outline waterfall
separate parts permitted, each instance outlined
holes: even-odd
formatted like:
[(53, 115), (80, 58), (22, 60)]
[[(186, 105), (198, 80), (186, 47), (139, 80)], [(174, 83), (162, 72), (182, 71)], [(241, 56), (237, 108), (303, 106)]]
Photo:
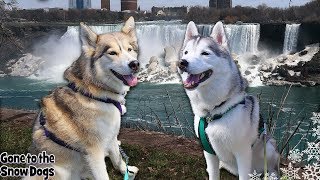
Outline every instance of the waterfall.
[[(186, 28), (186, 24), (182, 24), (175, 22), (166, 22), (144, 23), (137, 23), (136, 31), (140, 49), (140, 59), (142, 62), (142, 64), (146, 64), (152, 56), (162, 57), (164, 52), (163, 49), (167, 46), (174, 46), (178, 51), (181, 47), (185, 33)], [(248, 52), (256, 52), (260, 34), (260, 26), (256, 24), (247, 24), (243, 25), (225, 25), (227, 35), (229, 40), (229, 44), (232, 52), (238, 54), (242, 54)], [(98, 34), (116, 31), (120, 30), (122, 25), (116, 25), (89, 26)], [(198, 25), (199, 33), (204, 36), (210, 36), (213, 26), (214, 25)], [(71, 34), (75, 37), (72, 38), (78, 38), (78, 34), (73, 31), (79, 27), (72, 26), (68, 28), (67, 34)]]
[[(169, 22), (165, 23), (161, 22), (151, 24), (149, 23), (136, 23), (136, 30), (140, 52), (140, 56), (139, 58), (142, 64), (146, 64), (152, 56), (156, 56), (161, 57), (164, 55), (164, 48), (167, 46), (172, 46), (179, 50), (182, 44), (186, 27), (184, 24), (173, 22)], [(79, 26), (69, 26), (67, 31), (62, 37), (62, 39), (67, 39), (69, 38), (73, 40), (72, 43), (77, 42), (72, 46), (80, 46), (79, 35)], [(110, 25), (89, 26), (91, 29), (98, 34), (107, 33), (109, 32), (120, 31), (122, 26), (121, 24)]]
[(148, 63), (151, 57), (154, 56), (160, 57), (164, 57), (164, 48), (167, 46), (173, 46), (178, 52), (182, 45), (186, 27), (186, 25), (178, 23), (159, 23), (157, 24), (141, 24), (137, 26), (137, 36), (140, 50), (140, 54), (139, 58), (143, 65), (144, 64)]
[(243, 24), (241, 25), (225, 25), (225, 29), (228, 37), (229, 42), (229, 46), (232, 52), (236, 54), (243, 54), (248, 52), (252, 53), (256, 53), (258, 50), (258, 44), (260, 36), (260, 25), (258, 24)]
[(298, 36), (299, 32), (300, 24), (286, 24), (286, 28), (284, 41), (283, 52), (284, 54), (288, 54), (296, 51), (297, 46)]
[[(181, 21), (171, 21), (167, 22), (163, 21), (156, 21), (152, 22), (140, 22), (136, 23), (136, 29), (140, 52), (139, 59), (143, 67), (147, 64), (152, 56), (156, 56), (163, 59), (164, 57), (164, 48), (167, 46), (172, 46), (179, 52), (182, 44), (186, 29), (186, 24), (181, 24)], [(42, 49), (48, 49), (38, 56), (42, 57), (45, 61), (38, 73), (37, 79), (44, 79), (51, 80), (55, 82), (60, 82), (63, 80), (62, 75), (65, 69), (74, 61), (79, 57), (81, 52), (80, 48), (79, 31), (79, 26), (69, 26), (66, 33), (58, 40), (54, 41), (54, 43), (45, 43), (41, 44)], [(257, 51), (257, 46), (259, 39), (260, 26), (257, 24), (245, 24), (241, 25), (226, 25), (225, 27), (232, 53), (241, 54), (248, 52), (253, 52)], [(105, 25), (89, 26), (98, 34), (110, 32), (119, 31), (123, 25), (121, 24), (103, 24)], [(205, 36), (210, 36), (213, 26), (214, 25), (198, 25), (199, 33)], [(46, 46), (42, 45), (44, 44), (49, 44)]]
[(210, 36), (213, 26), (214, 25), (199, 25), (197, 26), (200, 34), (204, 36)]

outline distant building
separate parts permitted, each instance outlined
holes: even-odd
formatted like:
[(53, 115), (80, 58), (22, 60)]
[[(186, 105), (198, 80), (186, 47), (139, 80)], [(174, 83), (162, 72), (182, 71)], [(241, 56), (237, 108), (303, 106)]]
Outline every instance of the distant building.
[(91, 8), (91, 0), (69, 0), (69, 8), (72, 9), (87, 9)]
[(137, 0), (121, 0), (121, 11), (137, 11)]
[(156, 14), (158, 16), (174, 16), (186, 14), (188, 12), (188, 8), (184, 6), (180, 7), (155, 7), (153, 6), (151, 10), (153, 14)]
[(232, 6), (232, 0), (210, 0), (209, 3), (209, 7), (214, 8), (222, 9), (227, 8), (231, 8)]
[(101, 0), (101, 9), (103, 9), (110, 10), (110, 0)]

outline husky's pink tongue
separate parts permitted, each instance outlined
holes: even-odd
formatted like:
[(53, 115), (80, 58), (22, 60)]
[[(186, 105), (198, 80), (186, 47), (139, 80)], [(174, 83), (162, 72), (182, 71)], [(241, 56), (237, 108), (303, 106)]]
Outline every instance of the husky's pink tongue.
[(138, 82), (137, 77), (136, 77), (132, 75), (123, 75), (123, 77), (126, 81), (129, 86), (133, 86), (137, 85)]
[(184, 83), (186, 87), (187, 86), (194, 86), (192, 85), (196, 84), (200, 82), (200, 75), (202, 74), (190, 74), (189, 76)]

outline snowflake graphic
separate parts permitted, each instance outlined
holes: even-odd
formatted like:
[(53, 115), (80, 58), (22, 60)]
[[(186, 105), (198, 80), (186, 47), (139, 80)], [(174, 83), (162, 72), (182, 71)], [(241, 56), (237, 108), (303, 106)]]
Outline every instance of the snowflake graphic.
[(315, 160), (320, 161), (320, 142), (316, 143), (312, 142), (311, 143), (307, 142), (308, 148), (303, 151), (304, 153), (308, 155), (308, 161), (312, 159), (317, 159)]
[(272, 172), (270, 176), (268, 172), (266, 175), (266, 179), (269, 180), (278, 180), (278, 178), (276, 174), (277, 173)]
[(261, 177), (261, 172), (259, 175), (256, 171), (255, 169), (253, 173), (254, 174), (249, 174), (250, 179), (248, 180), (261, 180), (260, 175)]
[(313, 117), (309, 118), (312, 120), (313, 120), (313, 124), (315, 125), (316, 124), (320, 124), (320, 113), (313, 112)]
[(290, 150), (289, 153), (288, 159), (292, 161), (293, 163), (297, 163), (301, 162), (303, 154), (299, 149), (293, 149), (295, 150)]
[(316, 127), (318, 128), (314, 128), (311, 130), (315, 132), (311, 135), (318, 138), (319, 140), (320, 138), (320, 124)]
[(284, 175), (288, 177), (290, 180), (293, 179), (301, 179), (298, 173), (300, 169), (301, 168), (294, 168), (291, 163), (292, 162), (290, 162), (287, 168), (280, 168), (280, 169)]
[(303, 169), (306, 170), (301, 174), (303, 174), (303, 178), (309, 180), (319, 180), (320, 178), (320, 165), (318, 163), (314, 163), (313, 166), (309, 165), (305, 165), (307, 166)]

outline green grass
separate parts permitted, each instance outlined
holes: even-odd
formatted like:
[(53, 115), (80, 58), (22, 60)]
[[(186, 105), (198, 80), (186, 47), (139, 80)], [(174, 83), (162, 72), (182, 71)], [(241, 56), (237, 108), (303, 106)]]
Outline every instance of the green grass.
[(4, 124), (0, 124), (0, 144), (1, 144), (0, 148), (0, 152), (4, 152), (5, 151), (9, 153), (10, 154), (16, 154), (27, 153), (32, 141), (32, 130), (31, 128), (27, 128), (17, 127), (14, 128), (10, 126), (5, 126)]
[[(172, 152), (167, 152), (159, 151), (156, 149), (152, 150), (148, 150), (142, 149), (138, 146), (128, 145), (124, 145), (123, 147), (129, 157), (133, 157), (130, 160), (129, 165), (134, 165), (139, 168), (139, 172), (136, 179), (207, 179), (207, 174), (205, 168), (206, 167), (204, 159), (205, 158), (193, 156), (189, 156), (185, 154), (180, 154)], [(117, 171), (114, 170), (110, 162), (107, 158), (108, 171), (111, 179), (116, 179), (118, 180), (123, 179), (122, 175)], [(237, 179), (236, 177), (231, 175), (226, 171), (222, 169), (221, 176), (221, 180), (228, 180)]]
[[(123, 144), (122, 146), (127, 155), (130, 157), (129, 161), (129, 165), (133, 165), (139, 167), (139, 172), (136, 178), (139, 179), (206, 179), (208, 178), (205, 168), (206, 167), (204, 158), (202, 157), (157, 149), (148, 149), (135, 145)], [(10, 154), (27, 153), (32, 141), (32, 129), (21, 124), (13, 125), (9, 125), (0, 121), (0, 152), (6, 151)], [(124, 178), (118, 171), (113, 168), (109, 158), (106, 158), (107, 167), (110, 178), (111, 179), (119, 180)], [(231, 177), (226, 171), (222, 171), (222, 180), (227, 180), (236, 179), (235, 177)]]
[[(123, 147), (129, 157), (131, 157), (128, 164), (137, 166), (139, 168), (139, 172), (137, 176), (138, 179), (205, 179), (206, 175), (204, 159), (196, 157), (169, 152), (158, 151), (157, 149), (149, 150), (144, 149), (138, 146), (128, 145), (123, 145)], [(107, 160), (108, 171), (111, 179), (121, 179), (123, 178), (121, 174), (114, 170), (109, 160)]]

